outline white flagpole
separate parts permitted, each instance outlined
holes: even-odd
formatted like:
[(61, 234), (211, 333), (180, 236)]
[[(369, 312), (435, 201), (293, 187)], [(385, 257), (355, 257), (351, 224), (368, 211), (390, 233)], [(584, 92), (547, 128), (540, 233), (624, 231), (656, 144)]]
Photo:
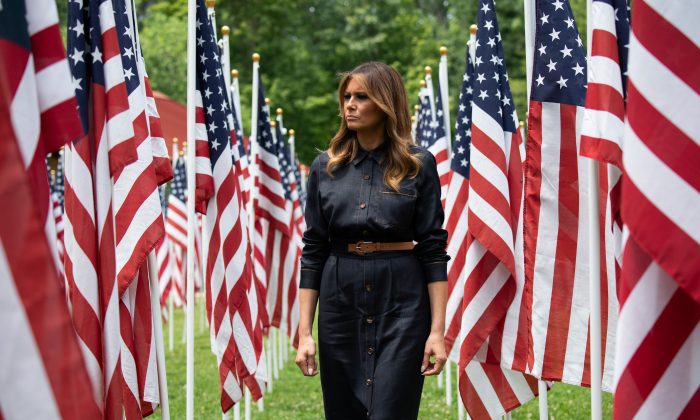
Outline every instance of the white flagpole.
[(432, 68), (429, 66), (425, 66), (424, 70), (425, 72), (425, 78), (427, 89), (431, 110), (432, 117), (432, 121), (435, 122), (437, 118), (436, 113), (435, 99), (435, 95), (432, 80)]
[(242, 117), (242, 112), (240, 98), (240, 91), (238, 78), (239, 74), (238, 70), (234, 69), (230, 71), (231, 79), (231, 84), (232, 102), (235, 106), (237, 113), (236, 117), (238, 121), (239, 127), (243, 128)]
[(250, 391), (246, 388), (244, 389), (245, 399), (245, 403), (244, 414), (245, 420), (250, 420), (251, 418), (251, 405), (252, 403)]
[(230, 75), (231, 77), (230, 64), (230, 53), (229, 46), (230, 48), (229, 38), (230, 30), (229, 26), (225, 25), (221, 27), (222, 39), (222, 59), (223, 72), (227, 95), (228, 93), (229, 103), (233, 103), (231, 100), (231, 82)]
[(459, 363), (456, 364), (456, 392), (458, 412), (458, 420), (464, 420), (465, 414), (465, 408), (462, 401), (459, 391)]
[(250, 216), (249, 230), (250, 238), (250, 244), (254, 243), (255, 221), (255, 209), (253, 204), (255, 200), (256, 191), (255, 182), (258, 176), (257, 172), (258, 170), (257, 162), (258, 150), (257, 138), (258, 130), (258, 109), (259, 105), (258, 100), (259, 92), (259, 67), (260, 55), (256, 53), (252, 54), (253, 66), (251, 112), (251, 130), (249, 140), (251, 155), (251, 160), (249, 164), (251, 183), (249, 209), (248, 213)]
[(448, 156), (451, 159), (452, 144), (449, 99), (448, 63), (447, 58), (448, 49), (444, 46), (442, 46), (439, 51), (441, 56), (439, 66), (439, 75), (440, 92), (438, 92), (442, 103), (445, 132), (447, 143)]
[[(195, 101), (195, 78), (196, 50), (195, 41), (196, 35), (195, 31), (196, 25), (196, 0), (188, 0), (187, 78), (187, 139), (190, 146), (187, 151), (188, 155), (187, 175), (188, 197), (193, 198), (195, 197)], [(194, 420), (194, 281), (187, 281), (186, 321), (187, 333), (186, 358), (186, 420)], [(195, 209), (195, 200), (191, 199), (187, 201), (188, 227), (188, 249), (194, 249)], [(187, 252), (187, 275), (189, 279), (194, 279), (194, 252)]]
[(234, 417), (233, 415), (234, 420), (240, 420), (240, 404), (241, 406), (240, 402), (238, 403), (236, 403), (233, 408), (234, 412)]
[[(602, 419), (602, 339), (601, 335), (600, 256), (601, 243), (599, 209), (599, 176), (598, 161), (588, 158), (582, 158), (588, 161), (589, 175), (588, 195), (589, 231), (589, 263), (590, 323), (590, 344), (591, 419), (598, 420)], [(592, 7), (592, 0), (587, 0), (587, 50), (588, 74), (590, 76), (591, 50), (593, 25), (590, 20)]]
[[(412, 138), (415, 145), (416, 139), (416, 129), (418, 120), (419, 110), (420, 106), (418, 104), (414, 105), (414, 115), (412, 115), (411, 119), (412, 125), (411, 123), (411, 128)], [(419, 93), (419, 97), (420, 99), (420, 95)]]
[(156, 351), (156, 357), (159, 385), (159, 395), (161, 411), (161, 419), (170, 420), (167, 380), (163, 338), (162, 325), (162, 318), (159, 294), (160, 290), (158, 280), (157, 259), (154, 249), (148, 254), (148, 260), (151, 296), (152, 321), (154, 327)]
[(206, 0), (205, 2), (207, 9), (207, 14), (209, 18), (212, 22), (213, 34), (215, 41), (216, 42), (218, 42), (218, 39), (216, 31), (216, 19), (215, 10), (216, 0)]
[[(168, 307), (169, 319), (168, 323), (169, 333), (169, 352), (172, 352), (174, 348), (174, 300), (173, 296), (174, 286), (173, 282), (172, 271), (169, 279), (170, 285), (170, 289), (168, 293)], [(178, 138), (174, 136), (173, 140), (172, 153), (172, 166), (174, 167), (177, 160), (179, 156), (178, 145)], [(171, 267), (172, 265), (172, 261), (170, 261)], [(170, 256), (173, 257), (172, 253)], [(170, 254), (170, 249), (168, 251)]]

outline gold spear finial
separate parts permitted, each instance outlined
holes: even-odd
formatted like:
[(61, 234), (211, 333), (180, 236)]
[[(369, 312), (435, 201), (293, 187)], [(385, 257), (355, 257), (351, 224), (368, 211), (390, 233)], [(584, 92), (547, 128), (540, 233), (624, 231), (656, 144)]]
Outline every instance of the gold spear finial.
[(412, 115), (411, 118), (412, 123), (415, 123), (416, 119), (415, 115)]
[(233, 69), (231, 72), (231, 76), (234, 78), (238, 78), (239, 74), (239, 73), (237, 69)]
[(173, 141), (172, 139), (173, 144), (177, 144), (179, 141), (180, 140), (176, 137), (173, 137)]
[(427, 82), (425, 80), (421, 80), (420, 83), (420, 87), (422, 88), (426, 88), (427, 86)]
[(283, 113), (283, 109), (281, 108), (277, 108), (276, 110), (276, 114), (278, 115), (282, 115)]
[(206, 4), (207, 8), (214, 8), (216, 4), (216, 0), (206, 0)]
[(270, 122), (270, 126), (271, 128), (275, 128), (276, 127), (276, 123), (275, 120), (271, 120)]
[(447, 47), (445, 46), (441, 46), (439, 49), (440, 55), (442, 56), (447, 55), (448, 51)]
[(289, 135), (291, 136), (295, 136), (295, 131), (294, 129), (290, 129), (289, 131)]
[(265, 100), (265, 104), (269, 106), (271, 102), (270, 98), (267, 98), (266, 96)]
[(420, 108), (421, 107), (417, 104), (415, 105), (414, 106), (414, 112), (418, 112)]
[(477, 30), (477, 26), (476, 24), (472, 24), (469, 29), (471, 34), (476, 34)]
[(525, 124), (524, 121), (519, 121), (519, 126), (521, 129), (524, 128)]
[(424, 70), (426, 75), (431, 75), (432, 71), (432, 68), (429, 66), (425, 66)]
[(253, 52), (252, 57), (253, 62), (259, 62), (261, 58), (260, 54), (256, 53), (254, 53)]
[(221, 31), (222, 35), (226, 36), (230, 34), (230, 27), (226, 25), (225, 25), (221, 27)]

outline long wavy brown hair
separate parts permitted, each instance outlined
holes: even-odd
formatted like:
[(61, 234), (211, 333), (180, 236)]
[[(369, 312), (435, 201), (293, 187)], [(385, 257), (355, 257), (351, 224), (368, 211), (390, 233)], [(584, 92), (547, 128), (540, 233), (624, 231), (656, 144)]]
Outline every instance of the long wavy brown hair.
[(357, 80), (363, 87), (371, 100), (381, 109), (385, 116), (385, 141), (389, 142), (389, 148), (382, 164), (384, 171), (384, 183), (395, 191), (399, 191), (400, 182), (407, 177), (416, 177), (420, 168), (420, 160), (410, 152), (410, 146), (413, 142), (411, 136), (411, 121), (405, 88), (400, 74), (390, 66), (379, 62), (369, 62), (360, 65), (350, 72), (341, 74), (341, 80), (339, 86), (339, 105), (341, 121), (338, 131), (331, 141), (327, 152), (330, 158), (327, 164), (326, 170), (331, 177), (334, 168), (347, 164), (353, 160), (360, 148), (359, 142), (355, 131), (348, 128), (344, 111), (344, 96), (348, 84), (351, 79)]

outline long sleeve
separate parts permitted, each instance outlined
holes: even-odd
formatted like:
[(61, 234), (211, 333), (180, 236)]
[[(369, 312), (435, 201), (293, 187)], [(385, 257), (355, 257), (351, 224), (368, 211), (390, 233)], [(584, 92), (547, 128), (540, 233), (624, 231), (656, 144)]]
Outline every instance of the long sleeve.
[(435, 158), (431, 153), (426, 151), (422, 154), (421, 159), (422, 164), (420, 178), (418, 185), (418, 200), (416, 205), (414, 233), (417, 244), (414, 250), (422, 264), (427, 282), (447, 280), (447, 261), (451, 258), (447, 255), (446, 248), (448, 233), (442, 227), (444, 219), (444, 213), (440, 198), (441, 188)]
[(305, 212), (305, 219), (307, 228), (303, 236), (304, 247), (302, 251), (300, 288), (320, 289), (321, 275), (324, 266), (330, 252), (330, 240), (328, 230), (328, 223), (323, 214), (320, 201), (319, 186), (321, 174), (321, 155), (315, 159), (311, 166), (307, 186), (307, 200)]

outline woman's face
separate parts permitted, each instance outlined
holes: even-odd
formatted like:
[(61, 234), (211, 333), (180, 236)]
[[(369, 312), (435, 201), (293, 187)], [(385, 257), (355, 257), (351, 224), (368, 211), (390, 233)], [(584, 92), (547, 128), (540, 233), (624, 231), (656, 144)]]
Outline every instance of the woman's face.
[(371, 100), (364, 87), (356, 78), (351, 78), (348, 83), (344, 94), (343, 103), (344, 116), (348, 129), (356, 131), (370, 131), (384, 124), (385, 116), (383, 112), (374, 101)]

